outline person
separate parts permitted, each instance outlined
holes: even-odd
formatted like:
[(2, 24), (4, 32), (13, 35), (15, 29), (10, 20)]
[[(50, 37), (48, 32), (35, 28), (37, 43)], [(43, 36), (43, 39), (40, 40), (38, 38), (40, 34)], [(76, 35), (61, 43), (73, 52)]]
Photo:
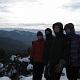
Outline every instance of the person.
[(33, 65), (33, 80), (42, 80), (42, 76), (44, 68), (44, 62), (43, 58), (44, 54), (44, 48), (45, 40), (43, 39), (43, 35), (41, 31), (38, 31), (37, 34), (37, 38), (39, 38), (35, 41), (34, 42), (34, 43), (31, 50), (30, 55), (30, 60)]
[(74, 24), (73, 23), (69, 23), (64, 26), (64, 29), (66, 33), (66, 36), (67, 34), (70, 38), (70, 42), (71, 40), (70, 46), (69, 57), (68, 57), (66, 69), (67, 77), (69, 80), (77, 80), (79, 74), (80, 62), (80, 35), (76, 34), (75, 31)]
[(32, 45), (33, 47), (34, 41), (32, 41), (31, 47), (29, 47), (27, 51), (28, 51), (28, 54), (30, 54), (31, 49)]
[(32, 41), (32, 46), (34, 43), (34, 41)]
[(64, 65), (65, 67), (67, 57), (68, 55), (68, 51), (69, 43), (67, 42), (69, 42), (66, 35), (63, 34), (63, 24), (61, 22), (57, 22), (52, 25), (52, 26), (55, 36), (55, 37), (52, 44), (53, 44), (51, 51), (49, 63), (48, 63), (50, 67), (50, 80), (60, 80), (61, 75)]
[(52, 30), (50, 28), (46, 28), (45, 31), (45, 37), (46, 35), (45, 43), (44, 56), (44, 61), (45, 69), (44, 78), (45, 76), (46, 80), (49, 80), (50, 76), (49, 75), (49, 70), (48, 63), (51, 50), (52, 44), (52, 40), (53, 42), (54, 36), (52, 34)]

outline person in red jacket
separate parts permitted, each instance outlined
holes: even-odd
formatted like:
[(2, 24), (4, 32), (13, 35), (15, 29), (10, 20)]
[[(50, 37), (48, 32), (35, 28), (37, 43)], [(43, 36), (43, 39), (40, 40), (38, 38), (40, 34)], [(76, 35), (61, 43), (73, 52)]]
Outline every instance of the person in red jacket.
[(43, 38), (43, 35), (41, 31), (38, 31), (37, 34), (37, 38), (38, 38), (35, 42), (34, 40), (34, 45), (33, 43), (32, 48), (30, 54), (30, 58), (31, 62), (33, 65), (33, 80), (42, 80), (42, 76), (44, 68), (44, 63), (43, 59), (44, 57), (44, 46), (45, 42)]

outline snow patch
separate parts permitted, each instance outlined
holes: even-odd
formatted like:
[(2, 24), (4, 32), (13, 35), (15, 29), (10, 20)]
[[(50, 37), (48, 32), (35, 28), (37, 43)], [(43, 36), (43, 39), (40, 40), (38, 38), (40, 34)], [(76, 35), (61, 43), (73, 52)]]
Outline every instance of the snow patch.
[(33, 65), (31, 64), (30, 63), (27, 67), (27, 70), (32, 70), (33, 69)]
[(0, 80), (12, 80), (10, 78), (5, 76), (6, 77), (1, 77)]

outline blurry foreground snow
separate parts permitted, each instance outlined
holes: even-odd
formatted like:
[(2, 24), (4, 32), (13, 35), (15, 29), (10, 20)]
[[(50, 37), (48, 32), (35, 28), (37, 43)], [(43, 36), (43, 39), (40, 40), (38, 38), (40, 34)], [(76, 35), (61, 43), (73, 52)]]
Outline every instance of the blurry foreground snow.
[(6, 77), (1, 77), (0, 80), (11, 80), (11, 79), (5, 76)]
[[(66, 69), (65, 71), (65, 67), (63, 70), (63, 74), (64, 72), (65, 74), (64, 76), (61, 76), (60, 80), (68, 80), (66, 76)], [(19, 80), (32, 80), (32, 76), (28, 77), (21, 76), (23, 77)], [(47, 80), (44, 78), (44, 74), (42, 80)]]
[[(20, 78), (20, 80), (32, 80), (32, 76), (26, 77), (22, 75), (18, 78)], [(62, 75), (60, 80), (68, 80), (66, 76), (66, 72), (65, 67), (63, 70), (63, 74), (64, 72), (65, 74), (63, 77)], [(12, 80), (10, 78), (6, 77), (1, 77), (0, 80)], [(46, 80), (44, 77), (44, 75), (42, 79), (42, 80)]]
[[(20, 62), (23, 63), (21, 62), (26, 62), (27, 65), (25, 69), (30, 72), (29, 73), (27, 76), (25, 76), (23, 75), (21, 71), (21, 75), (18, 76), (19, 80), (32, 80), (32, 76), (33, 78), (32, 74), (33, 66), (34, 65), (30, 64), (30, 59), (29, 61), (30, 56), (22, 58), (18, 56), (14, 55), (13, 54), (10, 58), (11, 61), (15, 61), (16, 59)], [(68, 80), (66, 76), (66, 69), (64, 67), (63, 72), (65, 75), (63, 76), (61, 76), (60, 80)], [(9, 77), (9, 75), (7, 76), (8, 75), (3, 75), (3, 77), (0, 77), (0, 80), (11, 80)], [(4, 64), (0, 63), (0, 71), (5, 69), (3, 69)], [(42, 79), (42, 80), (46, 80), (44, 77), (44, 73)], [(12, 72), (14, 72), (16, 70), (14, 69)], [(78, 80), (80, 80), (79, 78)], [(23, 67), (22, 66), (22, 68), (23, 68)], [(7, 74), (8, 74), (8, 73), (7, 72)], [(16, 79), (15, 78), (15, 80), (16, 80)]]
[[(26, 68), (29, 72), (30, 71), (33, 69), (33, 65), (30, 64), (29, 55), (27, 58), (16, 57), (15, 55), (12, 55), (10, 59), (11, 60), (13, 61), (17, 58), (19, 58), (17, 59), (21, 62), (27, 62), (28, 64)], [(32, 74), (31, 74), (26, 77), (23, 75), (19, 75), (19, 80), (32, 80)], [(63, 72), (64, 74), (65, 72), (65, 75), (63, 76), (61, 76), (60, 80), (68, 80), (66, 76), (66, 70), (64, 67)], [(0, 80), (11, 80), (9, 77), (5, 76), (1, 77), (0, 76)], [(46, 80), (44, 77), (44, 76), (43, 74), (42, 80)], [(0, 64), (0, 68), (4, 67), (2, 66), (4, 65)]]

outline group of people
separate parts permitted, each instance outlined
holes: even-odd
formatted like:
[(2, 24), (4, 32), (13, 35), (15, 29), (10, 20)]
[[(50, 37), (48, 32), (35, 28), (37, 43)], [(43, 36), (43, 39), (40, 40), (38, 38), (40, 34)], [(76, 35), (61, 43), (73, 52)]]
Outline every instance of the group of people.
[[(33, 43), (32, 48), (30, 54), (30, 61), (33, 65), (33, 80), (42, 80), (42, 75), (45, 67), (45, 75), (44, 75), (46, 79), (47, 80), (60, 80), (60, 79), (62, 72), (62, 71), (64, 67), (66, 68), (67, 78), (70, 80), (77, 80), (79, 74), (80, 64), (80, 35), (76, 34), (75, 31), (74, 25), (73, 23), (69, 23), (64, 26), (64, 27), (63, 29), (63, 24), (61, 22), (57, 22), (53, 24), (52, 27), (53, 30), (55, 35), (52, 34), (52, 30), (50, 28), (46, 28), (45, 31), (45, 33), (46, 39), (43, 38), (43, 33), (40, 31), (37, 32), (37, 37), (38, 39)], [(64, 32), (65, 30), (65, 34)]]

